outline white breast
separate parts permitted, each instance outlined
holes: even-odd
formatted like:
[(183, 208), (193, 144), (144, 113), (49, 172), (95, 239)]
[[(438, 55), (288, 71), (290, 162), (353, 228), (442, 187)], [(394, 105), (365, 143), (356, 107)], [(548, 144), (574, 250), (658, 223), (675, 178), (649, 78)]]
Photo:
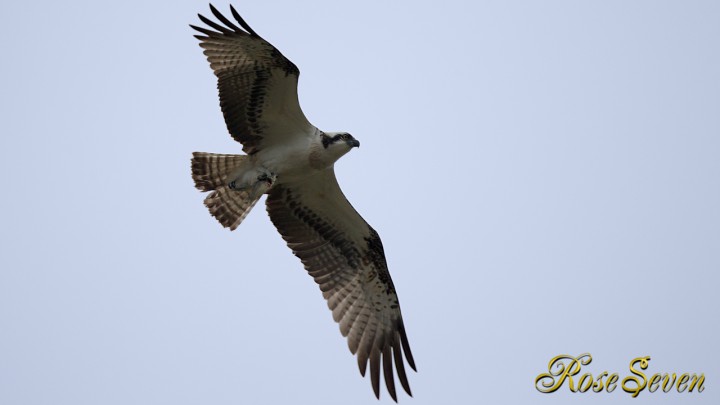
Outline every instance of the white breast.
[(277, 175), (279, 183), (296, 180), (313, 174), (328, 166), (318, 167), (317, 155), (322, 153), (323, 148), (319, 136), (314, 138), (306, 137), (294, 137), (293, 141), (273, 146), (258, 152), (256, 156), (256, 165), (262, 166), (268, 169)]

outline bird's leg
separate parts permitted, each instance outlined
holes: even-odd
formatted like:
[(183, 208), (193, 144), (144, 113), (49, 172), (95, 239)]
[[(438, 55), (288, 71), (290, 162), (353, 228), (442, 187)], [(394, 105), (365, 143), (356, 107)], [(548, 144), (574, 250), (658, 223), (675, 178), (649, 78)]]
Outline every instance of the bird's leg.
[(238, 177), (228, 183), (228, 188), (235, 191), (247, 191), (251, 199), (257, 199), (271, 188), (277, 177), (275, 174), (266, 169), (262, 168), (261, 169), (257, 169)]
[(263, 194), (270, 190), (274, 183), (276, 179), (276, 175), (268, 171), (264, 172), (257, 176), (257, 180), (253, 186), (250, 194), (252, 199), (259, 198)]

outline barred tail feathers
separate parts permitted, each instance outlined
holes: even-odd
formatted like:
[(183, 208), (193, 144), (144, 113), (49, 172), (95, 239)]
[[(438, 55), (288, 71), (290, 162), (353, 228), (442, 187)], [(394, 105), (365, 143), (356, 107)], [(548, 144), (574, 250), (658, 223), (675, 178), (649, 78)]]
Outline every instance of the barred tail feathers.
[(213, 191), (205, 198), (204, 203), (212, 215), (225, 227), (234, 230), (238, 227), (260, 198), (253, 198), (248, 191), (229, 190), (227, 183), (227, 176), (247, 162), (248, 155), (215, 154), (202, 152), (194, 152), (191, 162), (192, 176), (195, 183), (195, 187), (202, 191)]
[(249, 157), (245, 155), (217, 154), (201, 152), (194, 152), (191, 162), (192, 176), (195, 183), (195, 187), (202, 191), (211, 191), (223, 186), (226, 184), (226, 176), (236, 169), (243, 165)]
[(260, 196), (253, 198), (248, 191), (243, 191), (231, 190), (226, 186), (222, 186), (215, 190), (205, 198), (204, 202), (213, 216), (225, 227), (234, 230), (238, 227), (259, 199)]

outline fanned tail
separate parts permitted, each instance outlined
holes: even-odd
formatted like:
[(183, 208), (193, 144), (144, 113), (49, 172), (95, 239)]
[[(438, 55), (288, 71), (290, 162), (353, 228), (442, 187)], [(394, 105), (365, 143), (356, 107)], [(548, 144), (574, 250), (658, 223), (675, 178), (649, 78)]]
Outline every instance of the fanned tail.
[(239, 191), (231, 190), (226, 186), (222, 186), (214, 191), (205, 198), (204, 202), (213, 216), (225, 227), (234, 230), (238, 227), (261, 196), (253, 199), (248, 191)]
[(234, 230), (238, 227), (261, 196), (253, 197), (248, 190), (231, 190), (227, 183), (227, 176), (247, 162), (248, 157), (244, 155), (216, 154), (201, 152), (194, 152), (191, 163), (192, 175), (196, 188), (202, 191), (213, 191), (205, 198), (204, 203), (215, 218), (225, 227)]
[(195, 187), (202, 191), (212, 191), (222, 186), (226, 185), (226, 177), (234, 170), (242, 166), (247, 160), (249, 156), (243, 155), (221, 154), (217, 154), (201, 152), (193, 152), (193, 157), (191, 161), (192, 176), (195, 183)]

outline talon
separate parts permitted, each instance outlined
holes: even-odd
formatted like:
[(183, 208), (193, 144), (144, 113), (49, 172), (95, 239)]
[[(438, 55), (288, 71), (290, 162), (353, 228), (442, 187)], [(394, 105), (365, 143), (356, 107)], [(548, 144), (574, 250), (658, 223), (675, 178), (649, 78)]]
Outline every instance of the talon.
[(260, 182), (266, 182), (271, 185), (273, 184), (276, 178), (276, 174), (269, 172), (265, 172), (260, 174), (256, 179)]
[(228, 182), (228, 187), (232, 190), (237, 191), (241, 191), (247, 188), (247, 186), (239, 186), (237, 182), (237, 180), (234, 180), (229, 183)]
[(241, 192), (247, 190), (252, 198), (256, 198), (268, 191), (273, 185), (277, 177), (275, 174), (263, 168), (261, 168), (252, 173), (244, 174), (228, 183), (228, 187), (232, 190)]

